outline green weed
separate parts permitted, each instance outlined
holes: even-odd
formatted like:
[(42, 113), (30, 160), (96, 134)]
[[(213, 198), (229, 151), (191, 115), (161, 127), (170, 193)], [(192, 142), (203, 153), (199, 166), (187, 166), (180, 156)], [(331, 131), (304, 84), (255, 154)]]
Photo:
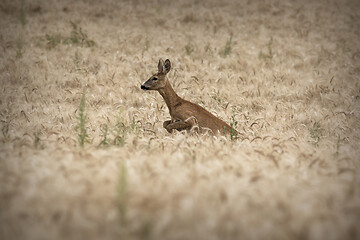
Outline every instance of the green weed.
[(145, 42), (144, 51), (148, 51), (150, 46), (150, 42), (148, 38), (148, 35), (146, 35)]
[(73, 60), (75, 67), (75, 69), (79, 70), (78, 69), (80, 68), (81, 56), (79, 52), (77, 51), (76, 50)]
[(41, 143), (41, 139), (40, 137), (41, 133), (42, 132), (38, 131), (33, 133), (34, 137), (34, 146), (37, 150), (39, 148), (43, 148), (43, 147)]
[(137, 134), (139, 133), (140, 127), (136, 124), (135, 119), (135, 117), (133, 116), (131, 124), (131, 127), (130, 125), (132, 132), (133, 132)]
[(211, 48), (211, 45), (208, 43), (205, 47), (204, 49), (206, 53), (210, 54), (208, 55), (213, 55), (213, 52)]
[(1, 131), (2, 130), (3, 137), (6, 139), (9, 138), (9, 123), (4, 123), (6, 124), (2, 127)]
[(64, 44), (68, 44), (79, 45), (83, 47), (91, 47), (95, 45), (94, 41), (89, 39), (86, 33), (84, 33), (81, 27), (80, 27), (75, 23), (71, 21), (70, 21), (72, 28), (71, 32), (70, 33), (70, 37), (66, 38), (62, 38), (61, 35), (57, 34), (53, 35), (47, 34), (45, 36), (47, 42), (46, 45), (47, 49), (51, 49), (56, 47), (60, 43)]
[(46, 44), (46, 48), (49, 49), (55, 48), (57, 45), (61, 43), (61, 36), (59, 35), (52, 35), (46, 34), (45, 38), (46, 38), (47, 43)]
[[(124, 124), (124, 123), (121, 116), (121, 110), (120, 113), (117, 119), (115, 126), (111, 126), (109, 127), (106, 123), (102, 128), (102, 140), (99, 145), (99, 146), (106, 147), (112, 145), (120, 147), (122, 147), (125, 145), (127, 134), (132, 133), (139, 134), (140, 128), (136, 122), (134, 117), (132, 118), (132, 122), (128, 126)], [(113, 137), (113, 138), (109, 137), (109, 135)]]
[(139, 233), (140, 239), (151, 239), (151, 235), (153, 230), (153, 223), (150, 217), (145, 217), (145, 218), (142, 223), (140, 227), (140, 229)]
[(120, 146), (120, 147), (124, 146), (126, 138), (125, 130), (124, 126), (121, 125), (117, 125), (116, 131), (116, 135), (113, 141), (113, 144), (116, 146)]
[(222, 98), (221, 100), (219, 89), (218, 91), (210, 95), (211, 98), (215, 100), (218, 104), (221, 104), (222, 102)]
[(71, 21), (70, 22), (72, 26), (72, 30), (70, 34), (70, 37), (64, 40), (63, 42), (64, 44), (71, 43), (75, 45), (79, 45), (87, 47), (91, 47), (95, 45), (95, 43), (94, 41), (89, 39), (87, 35), (83, 32), (81, 27), (80, 27), (75, 23)]
[(19, 19), (23, 27), (24, 26), (25, 26), (27, 22), (25, 11), (24, 6), (21, 6), (19, 13)]
[(339, 154), (339, 150), (341, 143), (341, 139), (339, 135), (338, 135), (336, 147), (336, 154)]
[(193, 46), (189, 43), (186, 45), (185, 46), (185, 50), (187, 55), (190, 55), (194, 50)]
[(101, 131), (102, 131), (102, 136), (103, 138), (99, 145), (100, 146), (107, 147), (109, 146), (108, 135), (108, 125), (106, 124), (104, 124)]
[(124, 146), (126, 138), (126, 129), (125, 125), (122, 120), (121, 117), (121, 110), (115, 126), (115, 136), (113, 142), (114, 145), (116, 146), (120, 146), (120, 147)]
[(22, 58), (23, 54), (24, 41), (22, 41), (24, 40), (20, 37), (19, 36), (16, 42), (16, 58)]
[(225, 45), (224, 50), (224, 54), (223, 52), (224, 57), (226, 57), (231, 54), (232, 48), (232, 36), (231, 34)]
[(351, 52), (351, 48), (348, 45), (345, 39), (341, 39), (341, 41), (340, 39), (336, 45), (337, 45), (337, 48), (341, 49), (343, 53), (346, 53)]
[(313, 139), (313, 143), (316, 145), (318, 144), (322, 136), (323, 128), (321, 126), (320, 122), (315, 122), (312, 127), (309, 128), (311, 138)]
[(232, 114), (230, 120), (230, 125), (232, 128), (230, 132), (230, 139), (233, 141), (237, 139), (238, 137), (238, 132), (234, 129), (236, 129), (238, 125), (238, 121), (235, 118), (236, 116), (234, 108), (232, 110)]
[(259, 56), (260, 59), (272, 59), (273, 57), (272, 45), (273, 43), (273, 39), (272, 36), (268, 44), (267, 45), (267, 53), (262, 53), (264, 52), (260, 51)]
[(84, 87), (82, 94), (81, 100), (80, 101), (80, 105), (79, 105), (77, 118), (79, 122), (77, 126), (78, 134), (78, 141), (81, 147), (83, 147), (85, 143), (88, 143), (89, 141), (89, 135), (87, 134), (86, 125), (87, 119), (85, 111), (86, 100), (85, 96), (86, 94), (86, 90)]

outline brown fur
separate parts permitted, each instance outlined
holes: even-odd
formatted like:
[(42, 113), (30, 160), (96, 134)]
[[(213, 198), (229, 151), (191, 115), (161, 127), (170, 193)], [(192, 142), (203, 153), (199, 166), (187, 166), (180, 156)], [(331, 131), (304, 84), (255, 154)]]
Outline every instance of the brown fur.
[(202, 130), (208, 129), (212, 131), (212, 133), (232, 133), (230, 132), (238, 133), (234, 129), (224, 122), (202, 107), (196, 104), (183, 99), (176, 94), (171, 85), (166, 75), (170, 70), (171, 64), (168, 58), (165, 62), (160, 58), (158, 65), (158, 73), (155, 74), (142, 84), (141, 88), (145, 90), (155, 90), (159, 92), (164, 99), (169, 109), (169, 112), (171, 116), (171, 120), (166, 121), (162, 124), (166, 130), (171, 133), (174, 129), (180, 131), (185, 130), (189, 130), (195, 126), (198, 126)]

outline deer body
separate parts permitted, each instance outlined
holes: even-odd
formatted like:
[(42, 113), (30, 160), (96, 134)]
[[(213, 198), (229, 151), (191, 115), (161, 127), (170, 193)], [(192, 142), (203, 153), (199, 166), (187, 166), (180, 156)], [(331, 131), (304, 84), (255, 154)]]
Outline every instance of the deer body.
[(201, 129), (210, 129), (214, 134), (219, 133), (238, 133), (234, 129), (224, 122), (202, 107), (179, 97), (173, 89), (166, 75), (169, 71), (171, 67), (171, 63), (168, 59), (164, 62), (160, 58), (158, 65), (158, 73), (155, 74), (148, 80), (141, 85), (141, 89), (146, 90), (157, 90), (165, 101), (170, 113), (171, 119), (164, 122), (163, 125), (166, 130), (171, 133), (174, 129), (179, 131), (186, 130), (190, 130), (192, 127), (197, 126)]

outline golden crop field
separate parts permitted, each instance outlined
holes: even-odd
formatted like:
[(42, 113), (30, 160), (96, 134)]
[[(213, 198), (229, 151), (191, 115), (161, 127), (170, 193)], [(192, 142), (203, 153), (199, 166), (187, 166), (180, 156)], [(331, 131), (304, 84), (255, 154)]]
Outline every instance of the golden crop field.
[[(107, 0), (103, 1), (1, 0), (0, 8), (0, 239), (210, 239), (360, 239), (360, 1), (223, 1)], [(238, 140), (227, 136), (212, 136), (193, 131), (169, 133), (163, 128), (163, 122), (171, 118), (160, 93), (140, 90), (140, 85), (156, 72), (159, 58), (171, 60), (173, 66), (167, 77), (178, 95), (203, 107), (241, 132)]]

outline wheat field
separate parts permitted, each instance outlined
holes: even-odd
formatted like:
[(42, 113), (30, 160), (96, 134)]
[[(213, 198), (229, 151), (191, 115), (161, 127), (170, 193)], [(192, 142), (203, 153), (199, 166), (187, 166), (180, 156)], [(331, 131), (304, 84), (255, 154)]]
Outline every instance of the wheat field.
[[(0, 185), (0, 239), (290, 239), (360, 239), (360, 1), (175, 1), (90, 1), (3, 0), (0, 4)], [(226, 136), (212, 136), (195, 132), (168, 133), (163, 127), (163, 122), (171, 118), (165, 103), (157, 92), (142, 91), (139, 86), (156, 71), (159, 58), (172, 60), (172, 68), (168, 77), (178, 95), (202, 106), (237, 129), (241, 134), (237, 140)]]

